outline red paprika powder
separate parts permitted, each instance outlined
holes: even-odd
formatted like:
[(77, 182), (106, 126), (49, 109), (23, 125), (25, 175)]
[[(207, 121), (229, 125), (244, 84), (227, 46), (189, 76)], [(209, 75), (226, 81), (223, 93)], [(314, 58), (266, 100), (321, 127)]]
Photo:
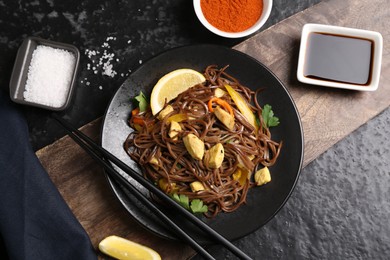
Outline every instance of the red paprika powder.
[(229, 32), (240, 32), (245, 30), (253, 26), (260, 17), (262, 13), (263, 5), (263, 0), (201, 0), (201, 8), (204, 15), (207, 21), (212, 25), (222, 31)]

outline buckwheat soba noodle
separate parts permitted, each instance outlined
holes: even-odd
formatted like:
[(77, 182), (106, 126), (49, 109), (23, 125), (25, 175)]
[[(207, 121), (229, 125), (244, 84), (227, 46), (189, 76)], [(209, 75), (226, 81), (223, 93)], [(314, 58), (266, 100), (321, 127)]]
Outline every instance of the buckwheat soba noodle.
[[(129, 156), (141, 166), (144, 176), (157, 184), (162, 190), (168, 194), (186, 195), (190, 201), (199, 199), (208, 207), (205, 216), (210, 217), (216, 216), (220, 212), (232, 212), (245, 202), (248, 190), (255, 186), (252, 175), (257, 169), (271, 166), (277, 161), (283, 142), (278, 142), (271, 139), (271, 132), (264, 122), (262, 115), (262, 108), (257, 100), (257, 93), (242, 85), (233, 77), (225, 71), (227, 67), (222, 68), (212, 65), (205, 69), (204, 75), (207, 82), (196, 85), (184, 92), (163, 107), (172, 106), (165, 116), (159, 119), (158, 114), (154, 116), (150, 108), (130, 118), (129, 123), (135, 130), (129, 134), (124, 144), (125, 149)], [(256, 116), (258, 127), (254, 126), (248, 121), (226, 89), (227, 84), (245, 99), (250, 109)], [(197, 146), (191, 147), (192, 141), (189, 136), (195, 138), (194, 143), (204, 147), (204, 154), (197, 152)], [(235, 119), (232, 124), (226, 123), (223, 117)], [(222, 118), (218, 117), (217, 106), (222, 110)], [(178, 128), (171, 127), (178, 124)]]

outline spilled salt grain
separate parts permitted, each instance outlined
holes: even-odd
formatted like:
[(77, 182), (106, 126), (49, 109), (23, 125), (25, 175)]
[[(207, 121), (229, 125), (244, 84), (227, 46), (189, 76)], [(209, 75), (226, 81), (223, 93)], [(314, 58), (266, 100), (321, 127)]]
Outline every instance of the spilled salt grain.
[[(118, 38), (114, 36), (107, 36), (102, 44), (98, 46), (98, 50), (88, 49), (85, 50), (85, 55), (88, 57), (89, 61), (86, 65), (86, 69), (91, 73), (95, 75), (99, 75), (106, 76), (111, 78), (115, 78), (116, 76), (127, 77), (131, 71), (130, 69), (124, 73), (120, 73), (116, 71), (117, 65), (121, 62), (121, 58), (116, 56), (115, 51), (115, 44)], [(93, 84), (85, 84), (87, 82), (87, 78), (85, 78), (84, 82), (80, 82), (87, 86), (99, 87), (97, 88), (101, 90), (104, 88)], [(130, 44), (132, 41), (128, 39), (126, 44)], [(139, 65), (143, 63), (142, 60), (138, 60)]]
[(75, 56), (71, 52), (61, 49), (53, 48), (48, 46), (40, 45), (33, 51), (32, 59), (29, 67), (25, 89), (23, 95), (25, 100), (30, 102), (37, 103), (56, 108), (62, 107), (65, 103), (69, 92), (76, 60)]
[(91, 61), (91, 62), (96, 64), (92, 68), (89, 62), (87, 65), (87, 70), (92, 70), (94, 74), (98, 74), (100, 71), (103, 76), (107, 76), (112, 78), (118, 73), (114, 70), (113, 65), (113, 61), (119, 62), (118, 58), (114, 60), (114, 58), (115, 54), (110, 50), (112, 46), (108, 43), (111, 41), (116, 41), (116, 37), (111, 36), (107, 37), (106, 36), (106, 40), (101, 46), (103, 49), (103, 54), (99, 51), (95, 50), (86, 49), (85, 53)]

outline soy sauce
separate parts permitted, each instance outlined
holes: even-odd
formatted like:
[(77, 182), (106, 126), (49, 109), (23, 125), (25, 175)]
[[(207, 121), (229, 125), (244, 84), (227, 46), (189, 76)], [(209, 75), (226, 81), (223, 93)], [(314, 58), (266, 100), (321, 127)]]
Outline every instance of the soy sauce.
[(367, 39), (350, 37), (338, 35), (319, 33), (314, 32), (309, 34), (307, 45), (307, 50), (305, 60), (304, 74), (306, 77), (339, 82), (360, 85), (369, 85), (371, 78), (371, 73), (373, 49), (373, 42)]

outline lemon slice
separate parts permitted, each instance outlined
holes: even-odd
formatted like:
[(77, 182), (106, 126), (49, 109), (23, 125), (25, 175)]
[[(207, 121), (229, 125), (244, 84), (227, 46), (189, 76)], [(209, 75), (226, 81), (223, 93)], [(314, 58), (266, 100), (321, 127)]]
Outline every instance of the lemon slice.
[(206, 79), (202, 74), (197, 71), (190, 69), (183, 68), (175, 70), (161, 77), (154, 87), (151, 94), (150, 104), (153, 115), (157, 114), (163, 107), (166, 99), (168, 102), (175, 98), (181, 93), (197, 84), (204, 82)]
[(109, 236), (101, 241), (99, 244), (99, 250), (104, 253), (114, 258), (124, 260), (132, 259), (133, 260), (161, 260), (160, 256), (157, 252), (152, 249), (134, 242), (128, 240), (117, 236)]

